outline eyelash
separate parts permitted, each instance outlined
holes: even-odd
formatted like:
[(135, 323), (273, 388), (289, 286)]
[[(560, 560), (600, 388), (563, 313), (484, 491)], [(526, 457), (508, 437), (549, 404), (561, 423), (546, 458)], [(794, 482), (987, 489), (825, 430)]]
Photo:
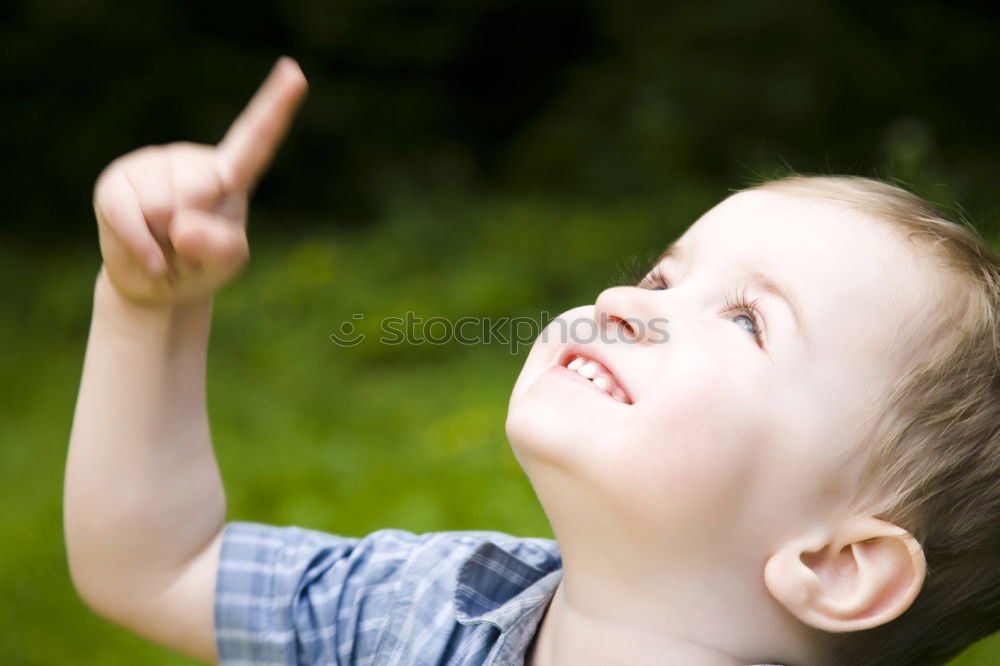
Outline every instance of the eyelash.
[[(719, 313), (740, 312), (750, 320), (754, 328), (753, 336), (756, 344), (763, 349), (763, 319), (759, 309), (757, 299), (748, 299), (745, 285), (725, 295), (723, 306)], [(668, 289), (668, 283), (661, 267), (657, 266), (637, 284), (638, 288), (651, 289)]]

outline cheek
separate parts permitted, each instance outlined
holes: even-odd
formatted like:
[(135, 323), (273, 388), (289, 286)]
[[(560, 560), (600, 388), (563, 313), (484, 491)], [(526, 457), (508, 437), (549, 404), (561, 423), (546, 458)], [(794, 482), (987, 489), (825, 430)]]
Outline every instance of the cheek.
[(772, 434), (772, 412), (768, 410), (767, 389), (748, 379), (751, 374), (736, 372), (733, 365), (688, 354), (675, 360), (672, 369), (657, 376), (668, 377), (650, 391), (648, 400), (636, 405), (634, 415), (603, 449), (602, 469), (611, 471), (610, 485), (616, 487), (622, 503), (636, 502), (642, 506), (653, 507), (666, 520), (673, 522), (684, 519), (704, 520), (705, 515), (731, 509), (745, 493), (758, 465), (766, 458), (767, 443)]

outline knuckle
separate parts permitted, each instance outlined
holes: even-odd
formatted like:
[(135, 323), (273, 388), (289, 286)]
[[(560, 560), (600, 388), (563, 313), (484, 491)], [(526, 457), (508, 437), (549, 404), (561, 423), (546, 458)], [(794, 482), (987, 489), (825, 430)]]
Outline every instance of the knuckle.
[(134, 159), (129, 162), (129, 167), (135, 169), (163, 170), (165, 161), (164, 157), (166, 150), (163, 146), (149, 146), (140, 150), (134, 155)]
[(174, 213), (174, 206), (167, 202), (161, 202), (143, 201), (141, 205), (144, 213), (148, 221), (160, 223), (170, 219)]
[(232, 236), (225, 249), (225, 256), (227, 263), (237, 267), (242, 265), (249, 259), (249, 246), (245, 235), (241, 230)]
[(115, 168), (122, 169), (130, 167), (147, 159), (156, 150), (157, 146), (146, 146), (139, 148), (118, 157), (110, 163), (109, 168)]
[(101, 208), (106, 201), (108, 188), (106, 171), (105, 169), (98, 177), (95, 183), (92, 199), (95, 208)]
[(180, 194), (180, 198), (182, 202), (201, 208), (209, 208), (214, 200), (216, 195), (214, 188), (203, 181), (196, 181), (185, 185), (181, 190)]
[(117, 173), (108, 173), (101, 177), (95, 190), (94, 197), (94, 204), (101, 214), (105, 216), (109, 222), (113, 222), (117, 219), (120, 206), (120, 197), (117, 192), (113, 180), (117, 177)]
[(197, 148), (199, 144), (189, 141), (176, 141), (166, 145), (166, 148), (175, 152), (186, 152)]
[(238, 266), (245, 264), (249, 258), (249, 247), (244, 243), (236, 246), (231, 250), (231, 259), (234, 264)]
[(114, 160), (102, 169), (95, 182), (95, 199), (102, 196), (106, 196), (106, 193), (110, 187), (110, 183), (122, 165), (121, 157)]
[(189, 141), (180, 141), (169, 144), (166, 149), (172, 159), (188, 161), (202, 160), (213, 151), (213, 147)]
[(195, 148), (179, 148), (172, 151), (169, 157), (172, 178), (178, 197), (185, 202), (207, 203), (217, 198), (220, 193), (219, 180), (212, 161), (209, 147), (191, 145)]
[(169, 194), (162, 190), (162, 182), (169, 177), (160, 163), (151, 161), (144, 164), (134, 165), (128, 169), (126, 173), (129, 184), (135, 192), (137, 200), (144, 215), (149, 219), (164, 219), (173, 214), (175, 206)]
[(157, 154), (160, 151), (161, 147), (157, 145), (148, 145), (140, 148), (127, 155), (133, 161), (142, 159), (146, 159)]

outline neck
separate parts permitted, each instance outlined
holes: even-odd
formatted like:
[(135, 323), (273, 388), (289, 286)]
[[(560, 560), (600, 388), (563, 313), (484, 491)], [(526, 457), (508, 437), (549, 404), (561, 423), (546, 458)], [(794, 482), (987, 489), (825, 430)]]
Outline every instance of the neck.
[(764, 579), (766, 546), (723, 538), (701, 538), (698, 531), (681, 535), (646, 524), (640, 516), (633, 521), (627, 507), (602, 504), (586, 495), (564, 493), (552, 499), (540, 495), (562, 554), (563, 576), (536, 634), (532, 666), (575, 664), (672, 664), (702, 666), (779, 662), (814, 663), (811, 634), (768, 592)]
[(687, 666), (745, 666), (746, 662), (719, 650), (667, 632), (651, 631), (638, 625), (620, 621), (611, 615), (595, 613), (574, 603), (572, 596), (564, 584), (560, 584), (541, 624), (526, 662), (532, 666), (553, 666), (562, 664), (587, 665), (606, 665), (683, 664)]

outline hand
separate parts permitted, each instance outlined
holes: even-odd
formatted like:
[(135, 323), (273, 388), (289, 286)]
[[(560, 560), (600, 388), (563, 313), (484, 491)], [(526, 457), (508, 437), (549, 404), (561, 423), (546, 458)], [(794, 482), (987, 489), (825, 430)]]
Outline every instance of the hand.
[(276, 152), (307, 89), (307, 81), (294, 59), (281, 57), (260, 88), (217, 146), (182, 143), (145, 147), (118, 158), (105, 168), (95, 184), (94, 204), (104, 265), (101, 273), (129, 300), (145, 303), (178, 303), (208, 296), (240, 270), (249, 256), (246, 232), (246, 221), (249, 196)]

